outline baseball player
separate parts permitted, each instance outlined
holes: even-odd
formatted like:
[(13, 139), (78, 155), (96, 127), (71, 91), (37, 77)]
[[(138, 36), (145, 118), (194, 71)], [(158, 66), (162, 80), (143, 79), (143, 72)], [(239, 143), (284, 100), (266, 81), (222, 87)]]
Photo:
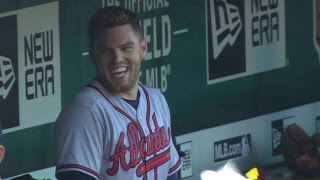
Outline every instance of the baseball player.
[(57, 163), (55, 176), (59, 179), (72, 179), (127, 180), (142, 180), (146, 179), (161, 180), (171, 179), (175, 177), (177, 172), (181, 167), (181, 161), (172, 141), (170, 119), (170, 112), (164, 96), (156, 89), (146, 87), (138, 83), (138, 78), (141, 64), (146, 54), (147, 48), (147, 43), (144, 39), (140, 28), (139, 21), (135, 14), (129, 10), (118, 7), (110, 6), (101, 9), (94, 14), (89, 23), (89, 52), (92, 60), (97, 70), (97, 76), (75, 96), (71, 103), (62, 110), (56, 122)]

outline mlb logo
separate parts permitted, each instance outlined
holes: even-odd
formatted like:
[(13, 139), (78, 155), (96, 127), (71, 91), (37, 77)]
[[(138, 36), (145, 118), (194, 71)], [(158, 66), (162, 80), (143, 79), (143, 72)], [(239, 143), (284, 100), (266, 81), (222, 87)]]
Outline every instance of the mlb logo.
[(18, 91), (19, 93), (18, 84), (18, 56), (17, 33), (17, 15), (9, 15), (11, 16), (0, 17), (0, 52), (0, 106), (1, 122), (4, 129), (19, 126), (19, 100)]

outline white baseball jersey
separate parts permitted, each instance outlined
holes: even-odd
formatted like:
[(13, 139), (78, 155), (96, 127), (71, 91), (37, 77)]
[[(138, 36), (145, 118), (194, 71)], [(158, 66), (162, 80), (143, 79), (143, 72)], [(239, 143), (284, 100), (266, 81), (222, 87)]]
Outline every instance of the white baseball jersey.
[(69, 171), (77, 171), (82, 172), (100, 180), (140, 180), (145, 179), (164, 180), (169, 176), (177, 172), (180, 168), (182, 163), (172, 142), (169, 108), (164, 97), (157, 89), (149, 88), (139, 85), (139, 89), (140, 95), (137, 110), (125, 101), (119, 97), (111, 95), (102, 85), (99, 81), (95, 80), (76, 95), (74, 99), (60, 114), (56, 124), (57, 154), (57, 160), (56, 175), (62, 172)]

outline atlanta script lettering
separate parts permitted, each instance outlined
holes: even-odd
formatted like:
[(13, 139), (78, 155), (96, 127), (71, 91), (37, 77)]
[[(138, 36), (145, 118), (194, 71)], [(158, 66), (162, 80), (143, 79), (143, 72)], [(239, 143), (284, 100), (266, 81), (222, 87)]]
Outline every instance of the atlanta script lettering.
[[(156, 155), (159, 150), (163, 149), (169, 146), (170, 140), (170, 127), (166, 131), (165, 127), (159, 127), (155, 114), (153, 114), (152, 118), (155, 126), (154, 131), (147, 136), (143, 137), (139, 132), (136, 126), (132, 122), (128, 126), (127, 133), (129, 144), (128, 148), (124, 143), (125, 135), (122, 131), (119, 137), (118, 142), (113, 155), (110, 158), (111, 161), (113, 161), (113, 165), (111, 168), (107, 169), (107, 173), (112, 176), (118, 172), (119, 166), (121, 163), (121, 167), (126, 171), (130, 169), (130, 168), (134, 168), (142, 162), (142, 160), (151, 155)], [(128, 164), (125, 158), (126, 153), (130, 153), (130, 160)], [(165, 162), (160, 162), (163, 163)]]

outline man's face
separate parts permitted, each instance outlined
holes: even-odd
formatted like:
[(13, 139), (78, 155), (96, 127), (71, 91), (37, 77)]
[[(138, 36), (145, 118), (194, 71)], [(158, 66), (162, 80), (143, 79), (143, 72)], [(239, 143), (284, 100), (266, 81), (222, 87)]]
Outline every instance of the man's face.
[(145, 41), (139, 41), (139, 39), (133, 31), (131, 25), (123, 25), (101, 30), (96, 32), (95, 40), (90, 51), (91, 56), (96, 67), (100, 78), (107, 87), (110, 90), (121, 97), (126, 97), (125, 93), (128, 94), (137, 88), (139, 74), (141, 63), (145, 56), (147, 45)]

